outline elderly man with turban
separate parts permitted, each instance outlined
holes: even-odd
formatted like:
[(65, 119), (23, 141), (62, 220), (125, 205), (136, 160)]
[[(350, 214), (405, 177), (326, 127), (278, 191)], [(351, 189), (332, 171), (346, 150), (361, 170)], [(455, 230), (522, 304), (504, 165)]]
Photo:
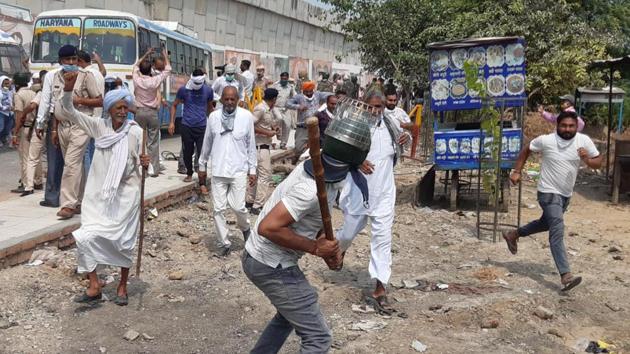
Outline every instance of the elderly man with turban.
[(83, 130), (89, 136), (95, 139), (95, 152), (88, 176), (82, 210), (81, 227), (73, 233), (77, 246), (78, 254), (78, 273), (88, 273), (89, 285), (85, 293), (75, 298), (76, 302), (84, 303), (101, 299), (102, 291), (96, 271), (97, 265), (105, 265), (121, 267), (121, 276), (114, 302), (118, 305), (127, 305), (128, 301), (126, 284), (132, 261), (132, 255), (138, 232), (140, 207), (141, 172), (140, 167), (147, 168), (150, 162), (150, 155), (142, 155), (143, 133), (138, 124), (127, 119), (128, 109), (133, 100), (131, 94), (125, 89), (110, 90), (106, 95), (103, 104), (103, 119), (95, 119), (75, 109), (73, 103), (72, 92), (77, 76), (75, 72), (64, 74), (65, 85), (60, 107), (65, 117)]
[(315, 82), (311, 81), (307, 81), (302, 84), (302, 93), (294, 96), (286, 102), (286, 108), (297, 110), (298, 113), (296, 126), (294, 154), (293, 164), (297, 163), (301, 154), (305, 151), (308, 139), (308, 132), (305, 122), (308, 117), (314, 117), (317, 113), (318, 109), (321, 105), (331, 93), (319, 92), (315, 91)]

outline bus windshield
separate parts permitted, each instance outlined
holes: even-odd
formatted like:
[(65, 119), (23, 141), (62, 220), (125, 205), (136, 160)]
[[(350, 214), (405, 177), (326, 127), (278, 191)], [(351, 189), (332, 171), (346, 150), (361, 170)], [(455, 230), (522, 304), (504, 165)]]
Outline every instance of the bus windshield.
[(41, 62), (54, 63), (58, 62), (58, 51), (63, 45), (70, 44), (75, 46), (79, 45), (80, 32), (81, 22), (79, 18), (63, 18), (41, 18), (35, 23), (32, 56), (32, 62)]
[(105, 64), (133, 64), (136, 60), (136, 30), (133, 22), (126, 19), (102, 18), (89, 18), (84, 21), (83, 44), (83, 49), (89, 53), (95, 52), (99, 54)]
[(19, 45), (9, 44), (0, 44), (0, 75), (6, 75), (11, 77), (15, 74), (20, 72), (24, 72), (28, 71), (28, 67), (26, 66), (24, 61), (26, 57), (22, 49)]

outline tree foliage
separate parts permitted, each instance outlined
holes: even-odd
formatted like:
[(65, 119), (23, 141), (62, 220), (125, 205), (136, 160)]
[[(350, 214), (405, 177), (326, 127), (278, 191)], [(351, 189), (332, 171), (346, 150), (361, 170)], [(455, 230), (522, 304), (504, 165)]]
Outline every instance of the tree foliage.
[(340, 23), (348, 39), (357, 43), (363, 62), (367, 69), (388, 77), (392, 77), (408, 87), (415, 83), (426, 88), (429, 63), (427, 43), (473, 37), (502, 36), (524, 36), (527, 45), (528, 90), (534, 101), (541, 102), (545, 98), (572, 91), (579, 86), (592, 84), (603, 85), (599, 74), (590, 74), (586, 69), (592, 60), (614, 55), (630, 54), (630, 0), (392, 0), (324, 0), (331, 5), (334, 23)]

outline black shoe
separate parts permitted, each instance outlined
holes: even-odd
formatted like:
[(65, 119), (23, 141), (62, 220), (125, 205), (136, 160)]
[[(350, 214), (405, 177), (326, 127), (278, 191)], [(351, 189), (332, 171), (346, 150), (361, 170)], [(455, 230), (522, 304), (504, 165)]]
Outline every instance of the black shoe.
[(177, 170), (178, 174), (188, 175), (187, 174), (187, 169), (185, 168), (180, 168)]
[(42, 190), (43, 188), (43, 184), (35, 184), (34, 186), (34, 190)]
[(221, 247), (221, 248), (217, 254), (220, 257), (228, 257), (231, 252), (231, 248), (229, 247)]
[(247, 229), (249, 230), (242, 231), (244, 239), (244, 240), (246, 243), (251, 233), (251, 229)]
[(13, 193), (23, 193), (24, 191), (24, 186), (21, 185), (17, 188), (10, 191)]
[(30, 195), (34, 193), (34, 191), (32, 190), (28, 191), (23, 191), (20, 196), (22, 197)]
[(245, 206), (247, 209), (251, 209), (253, 207), (253, 203), (247, 202), (246, 201)]
[(261, 210), (261, 208), (256, 208), (252, 207), (250, 210), (250, 213), (253, 215), (259, 215)]
[(45, 200), (39, 202), (40, 206), (47, 207), (59, 208), (59, 204), (53, 204)]

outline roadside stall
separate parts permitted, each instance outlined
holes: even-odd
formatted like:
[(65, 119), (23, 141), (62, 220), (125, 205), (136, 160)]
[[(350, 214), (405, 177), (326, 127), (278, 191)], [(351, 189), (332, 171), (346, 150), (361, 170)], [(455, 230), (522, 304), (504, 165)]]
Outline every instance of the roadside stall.
[[(520, 185), (518, 191), (516, 225), (500, 223), (498, 212), (508, 212), (510, 196), (509, 171), (513, 166), (521, 148), (522, 138), (522, 125), (527, 97), (525, 90), (526, 61), (524, 40), (519, 37), (492, 37), (433, 43), (429, 44), (430, 58), (429, 76), (431, 117), (433, 124), (433, 160), (436, 171), (445, 171), (443, 180), (445, 195), (449, 189), (450, 208), (455, 211), (462, 193), (470, 193), (476, 200), (478, 230), (490, 228), (496, 241), (496, 229), (501, 226), (517, 227), (520, 222)], [(478, 92), (471, 88), (470, 75), (466, 78), (465, 63), (474, 70), (472, 85), (476, 85), (474, 80), (481, 80), (487, 92)], [(492, 221), (483, 221), (480, 214), (485, 211), (492, 211)]]

